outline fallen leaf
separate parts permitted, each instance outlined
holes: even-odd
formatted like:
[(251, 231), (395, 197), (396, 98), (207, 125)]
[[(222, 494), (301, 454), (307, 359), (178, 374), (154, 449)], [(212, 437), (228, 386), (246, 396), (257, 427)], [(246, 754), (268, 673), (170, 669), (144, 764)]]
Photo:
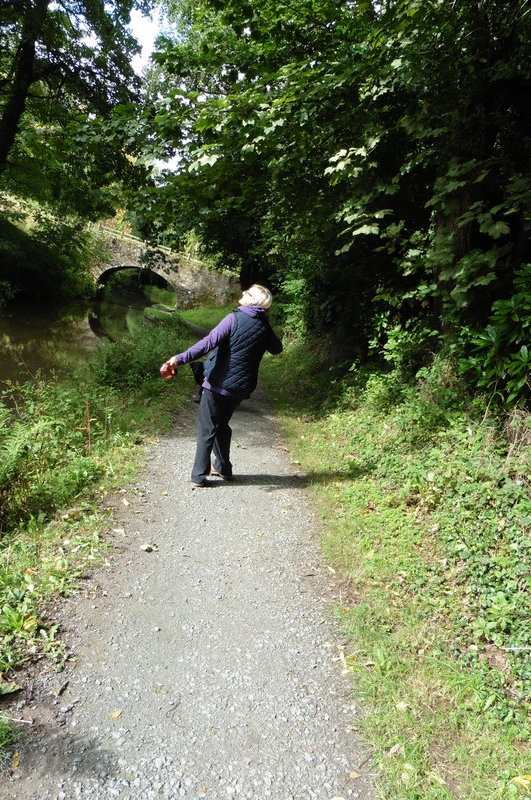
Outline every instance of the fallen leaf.
[(125, 506), (129, 506), (130, 504), (128, 500), (124, 497), (123, 499), (122, 497), (122, 502), (124, 505)]
[(397, 743), (391, 747), (387, 752), (387, 756), (389, 757), (393, 757), (394, 756), (398, 753), (403, 751), (403, 746), (401, 743)]
[(14, 769), (18, 768), (20, 764), (20, 757), (18, 752), (15, 752), (12, 758), (12, 760), (11, 764)]
[(525, 790), (527, 794), (531, 794), (531, 775), (526, 774), (520, 775), (515, 777), (511, 779), (511, 782)]
[(355, 780), (360, 778), (361, 776), (361, 774), (355, 771), (351, 771), (349, 774), (349, 778), (352, 780)]
[(0, 696), (1, 696), (17, 692), (17, 691), (21, 690), (22, 687), (14, 682), (0, 682)]
[(122, 710), (116, 710), (118, 711), (114, 711), (110, 716), (110, 719), (115, 719), (119, 718), (122, 714)]

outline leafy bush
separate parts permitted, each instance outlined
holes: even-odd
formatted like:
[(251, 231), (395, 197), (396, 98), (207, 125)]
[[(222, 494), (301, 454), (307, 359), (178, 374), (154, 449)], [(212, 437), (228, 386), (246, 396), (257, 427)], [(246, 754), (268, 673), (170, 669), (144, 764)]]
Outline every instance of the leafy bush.
[[(4, 718), (0, 717), (0, 750), (8, 747), (15, 743), (18, 740), (19, 736), (18, 732), (11, 722)], [(2, 761), (0, 758), (0, 768), (2, 765)]]
[(462, 333), (469, 338), (470, 355), (460, 361), (461, 372), (474, 380), (479, 387), (484, 387), (508, 406), (525, 404), (531, 396), (531, 381), (529, 373), (531, 362), (531, 264), (525, 264), (517, 271), (514, 283), (514, 294), (508, 299), (494, 302), (489, 324), (482, 332), (472, 335), (467, 330)]
[(190, 336), (189, 330), (177, 315), (173, 316), (154, 325), (148, 322), (141, 323), (138, 330), (134, 336), (125, 336), (118, 341), (105, 343), (91, 369), (94, 380), (103, 386), (119, 388), (133, 388), (147, 379), (158, 377), (159, 366), (171, 356), (185, 349)]
[(410, 326), (397, 325), (388, 331), (388, 338), (382, 349), (384, 358), (396, 368), (400, 369), (405, 379), (412, 377), (420, 366), (431, 362), (435, 353), (439, 350), (440, 335), (438, 331), (426, 327), (420, 323), (415, 323)]
[(4, 394), (4, 401), (16, 402), (16, 411), (0, 404), (0, 526), (3, 530), (42, 512), (48, 513), (68, 502), (83, 488), (91, 484), (104, 468), (99, 458), (102, 440), (107, 436), (106, 405), (110, 398), (105, 393), (92, 391), (87, 386), (57, 387), (50, 383), (42, 382), (36, 385), (30, 383)]

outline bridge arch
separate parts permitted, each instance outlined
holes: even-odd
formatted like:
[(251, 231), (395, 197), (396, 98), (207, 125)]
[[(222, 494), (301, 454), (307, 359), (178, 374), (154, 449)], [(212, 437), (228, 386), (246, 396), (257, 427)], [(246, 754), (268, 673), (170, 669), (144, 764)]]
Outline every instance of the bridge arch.
[(96, 285), (105, 283), (105, 276), (109, 277), (114, 272), (125, 269), (136, 269), (153, 273), (164, 279), (175, 292), (177, 307), (185, 307), (201, 301), (208, 296), (221, 305), (226, 303), (239, 294), (240, 287), (238, 278), (234, 274), (210, 271), (205, 263), (187, 254), (175, 252), (166, 247), (158, 246), (150, 251), (146, 243), (136, 237), (113, 230), (101, 225), (97, 225), (97, 230), (105, 235), (114, 263), (94, 265), (90, 270)]
[[(174, 277), (173, 283), (170, 275), (165, 274), (164, 271), (155, 269), (148, 267), (132, 264), (127, 264), (108, 267), (102, 270), (97, 277), (97, 288), (98, 292), (106, 285), (112, 276), (127, 270), (136, 270), (140, 278), (148, 278), (153, 276), (159, 281), (161, 285), (167, 286), (173, 289), (177, 298), (178, 292), (178, 288), (177, 275), (172, 276)], [(145, 280), (146, 283), (151, 282), (156, 283), (156, 281), (151, 281)]]

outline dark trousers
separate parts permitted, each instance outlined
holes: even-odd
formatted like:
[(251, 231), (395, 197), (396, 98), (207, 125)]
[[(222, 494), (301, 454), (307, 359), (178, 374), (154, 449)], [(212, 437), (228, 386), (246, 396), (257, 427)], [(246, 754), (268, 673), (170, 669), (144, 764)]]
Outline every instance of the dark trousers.
[(197, 436), (197, 443), (195, 459), (192, 471), (192, 481), (199, 484), (210, 474), (211, 466), (211, 453), (214, 452), (214, 468), (223, 475), (232, 476), (232, 465), (230, 461), (230, 448), (232, 433), (229, 422), (235, 409), (242, 403), (240, 399), (230, 398), (208, 390), (204, 390), (201, 396), (198, 413)]

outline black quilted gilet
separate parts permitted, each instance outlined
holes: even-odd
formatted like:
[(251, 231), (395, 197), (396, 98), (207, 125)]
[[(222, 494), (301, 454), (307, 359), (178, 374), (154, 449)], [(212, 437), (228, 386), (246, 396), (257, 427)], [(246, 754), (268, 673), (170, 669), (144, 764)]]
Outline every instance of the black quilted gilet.
[(266, 319), (260, 316), (252, 317), (238, 309), (233, 312), (235, 319), (235, 323), (231, 335), (212, 351), (205, 363), (205, 377), (212, 386), (225, 389), (241, 397), (248, 397), (256, 387), (260, 362), (265, 352), (268, 337), (269, 325)]

